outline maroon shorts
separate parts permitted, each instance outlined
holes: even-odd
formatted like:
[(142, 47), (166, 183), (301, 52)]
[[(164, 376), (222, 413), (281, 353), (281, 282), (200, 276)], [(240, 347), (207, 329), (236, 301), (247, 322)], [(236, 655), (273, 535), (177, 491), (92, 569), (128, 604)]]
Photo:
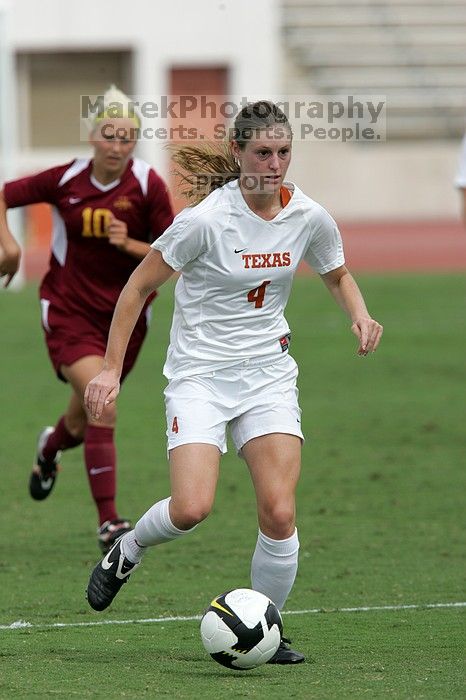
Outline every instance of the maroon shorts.
[[(107, 340), (111, 319), (100, 316), (91, 317), (74, 313), (69, 315), (54, 301), (41, 298), (42, 322), (48, 353), (57, 375), (62, 381), (66, 381), (60, 371), (62, 365), (69, 366), (78, 360), (86, 356), (105, 356)], [(121, 381), (125, 378), (135, 363), (147, 332), (148, 323), (151, 307), (148, 307), (141, 315), (137, 322), (129, 342), (123, 366)]]

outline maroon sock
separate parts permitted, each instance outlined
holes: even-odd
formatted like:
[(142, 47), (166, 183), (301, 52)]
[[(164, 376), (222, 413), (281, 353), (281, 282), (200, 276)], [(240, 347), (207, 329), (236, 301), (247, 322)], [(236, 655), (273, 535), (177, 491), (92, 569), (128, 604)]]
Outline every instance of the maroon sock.
[(83, 439), (74, 437), (68, 430), (65, 425), (64, 415), (62, 416), (57, 423), (54, 429), (42, 450), (42, 454), (45, 460), (53, 460), (59, 450), (65, 450), (80, 445), (83, 441)]
[(114, 520), (118, 517), (115, 505), (116, 481), (116, 454), (114, 440), (114, 428), (92, 426), (87, 426), (85, 433), (84, 450), (85, 462), (92, 494), (98, 510), (100, 525), (107, 520)]

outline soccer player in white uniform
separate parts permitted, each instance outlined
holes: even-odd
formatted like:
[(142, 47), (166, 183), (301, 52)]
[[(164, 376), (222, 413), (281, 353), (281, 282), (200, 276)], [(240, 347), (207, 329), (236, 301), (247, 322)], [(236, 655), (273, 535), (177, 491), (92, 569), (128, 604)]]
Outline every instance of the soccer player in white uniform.
[[(297, 571), (299, 543), (295, 520), (295, 492), (300, 470), (302, 436), (296, 384), (298, 367), (289, 353), (290, 331), (284, 315), (294, 273), (303, 258), (311, 264), (350, 318), (358, 341), (358, 353), (364, 356), (378, 347), (383, 327), (370, 317), (359, 289), (345, 266), (339, 230), (328, 212), (284, 179), (291, 159), (292, 133), (286, 117), (275, 104), (263, 101), (244, 107), (237, 117), (229, 153), (223, 158), (200, 146), (181, 149), (176, 160), (195, 175), (198, 164), (214, 170), (222, 160), (223, 179), (216, 175), (211, 181), (217, 188), (201, 201), (190, 207), (180, 213), (134, 272), (119, 299), (110, 331), (104, 369), (86, 388), (86, 401), (91, 414), (98, 417), (107, 403), (116, 400), (122, 361), (131, 329), (147, 296), (177, 271), (181, 272), (175, 291), (175, 309), (164, 373), (169, 381), (165, 392), (171, 484), (171, 496), (154, 504), (137, 523), (133, 531), (122, 537), (92, 572), (87, 591), (89, 604), (96, 610), (104, 610), (140, 562), (146, 548), (184, 536), (209, 514), (214, 500), (221, 454), (225, 451), (225, 430), (229, 426), (235, 447), (249, 466), (257, 500), (259, 531), (251, 566), (251, 587), (267, 595), (281, 610), (293, 585)], [(305, 657), (283, 641), (270, 663), (301, 663)]]

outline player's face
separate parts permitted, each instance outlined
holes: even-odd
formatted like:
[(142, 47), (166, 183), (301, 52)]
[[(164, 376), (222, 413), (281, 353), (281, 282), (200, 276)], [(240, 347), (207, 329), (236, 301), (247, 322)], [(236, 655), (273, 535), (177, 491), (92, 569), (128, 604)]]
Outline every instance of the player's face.
[(116, 177), (123, 173), (136, 145), (137, 129), (135, 123), (132, 119), (120, 118), (106, 119), (99, 123), (92, 133), (90, 140), (94, 148), (94, 168), (99, 171), (109, 176), (112, 175)]
[(244, 186), (252, 192), (254, 188), (257, 193), (272, 194), (279, 191), (287, 172), (291, 158), (292, 136), (288, 129), (280, 124), (258, 131), (241, 150), (236, 142), (232, 143), (234, 153), (239, 162)]

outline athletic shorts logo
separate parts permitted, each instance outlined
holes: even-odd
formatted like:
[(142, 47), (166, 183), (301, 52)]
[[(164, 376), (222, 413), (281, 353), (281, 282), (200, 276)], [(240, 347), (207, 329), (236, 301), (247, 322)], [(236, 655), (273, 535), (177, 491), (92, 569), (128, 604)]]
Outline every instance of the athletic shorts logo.
[(282, 352), (284, 352), (288, 350), (291, 340), (291, 333), (289, 333), (279, 339), (279, 341), (281, 348)]

